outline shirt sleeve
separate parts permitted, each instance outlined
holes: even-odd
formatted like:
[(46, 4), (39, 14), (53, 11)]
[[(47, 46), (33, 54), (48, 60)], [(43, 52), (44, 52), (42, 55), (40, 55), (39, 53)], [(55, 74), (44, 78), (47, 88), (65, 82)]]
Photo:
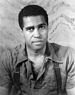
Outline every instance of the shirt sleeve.
[(0, 87), (3, 87), (8, 89), (10, 81), (11, 81), (10, 78), (11, 80), (10, 76), (11, 78), (11, 71), (10, 73), (11, 67), (11, 63), (10, 65), (11, 61), (11, 55), (9, 51), (9, 50), (6, 49), (5, 51), (0, 54)]
[(69, 49), (67, 60), (66, 64), (67, 63), (66, 67), (67, 69), (67, 77), (66, 88), (69, 89), (75, 88), (75, 50), (71, 49)]
[(9, 95), (10, 91), (11, 93), (12, 88), (13, 78), (13, 74), (16, 64), (17, 63), (19, 59), (21, 52), (20, 53), (21, 49), (20, 51), (21, 46), (18, 46), (14, 48), (9, 48), (3, 49), (3, 50), (0, 55), (0, 95)]

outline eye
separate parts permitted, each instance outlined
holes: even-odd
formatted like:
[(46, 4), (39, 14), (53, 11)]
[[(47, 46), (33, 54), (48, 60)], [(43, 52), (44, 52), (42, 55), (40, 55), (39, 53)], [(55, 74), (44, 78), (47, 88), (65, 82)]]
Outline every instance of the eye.
[(43, 30), (44, 29), (46, 28), (46, 25), (40, 25), (38, 28)]
[(33, 32), (34, 28), (35, 27), (28, 27), (27, 26), (26, 31)]

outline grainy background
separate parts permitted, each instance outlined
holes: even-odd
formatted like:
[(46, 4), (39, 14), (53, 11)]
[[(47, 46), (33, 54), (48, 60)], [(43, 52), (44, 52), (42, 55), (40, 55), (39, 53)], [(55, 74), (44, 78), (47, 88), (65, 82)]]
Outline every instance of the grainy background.
[(67, 45), (73, 47), (75, 50), (75, 0), (0, 0), (0, 52), (2, 48), (9, 47), (14, 47), (20, 43), (23, 43), (24, 41), (24, 39), (21, 33), (22, 32), (20, 28), (19, 27), (17, 17), (18, 19), (18, 14), (21, 9), (22, 8), (26, 5), (28, 4), (32, 4), (32, 3), (41, 5), (42, 6), (46, 9), (49, 16), (49, 36), (48, 38), (49, 42), (53, 42), (63, 45)]

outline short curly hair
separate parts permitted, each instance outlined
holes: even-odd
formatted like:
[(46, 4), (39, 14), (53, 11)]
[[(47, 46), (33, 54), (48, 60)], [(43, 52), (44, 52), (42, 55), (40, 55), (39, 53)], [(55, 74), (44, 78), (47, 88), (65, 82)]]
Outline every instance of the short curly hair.
[(44, 18), (48, 26), (48, 15), (45, 9), (38, 5), (28, 5), (26, 6), (22, 9), (21, 10), (19, 13), (18, 18), (19, 25), (22, 30), (23, 30), (23, 17), (32, 16), (36, 16), (40, 15), (44, 16)]

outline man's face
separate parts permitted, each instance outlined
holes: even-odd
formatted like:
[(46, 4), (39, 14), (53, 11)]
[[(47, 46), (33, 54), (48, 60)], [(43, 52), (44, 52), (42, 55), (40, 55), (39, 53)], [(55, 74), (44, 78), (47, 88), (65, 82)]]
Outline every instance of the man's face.
[(43, 16), (31, 16), (27, 17), (24, 17), (23, 20), (24, 25), (23, 29), (23, 33), (24, 35), (27, 48), (29, 48), (36, 51), (37, 50), (43, 49), (43, 48), (46, 44), (46, 43), (48, 36), (48, 26)]

